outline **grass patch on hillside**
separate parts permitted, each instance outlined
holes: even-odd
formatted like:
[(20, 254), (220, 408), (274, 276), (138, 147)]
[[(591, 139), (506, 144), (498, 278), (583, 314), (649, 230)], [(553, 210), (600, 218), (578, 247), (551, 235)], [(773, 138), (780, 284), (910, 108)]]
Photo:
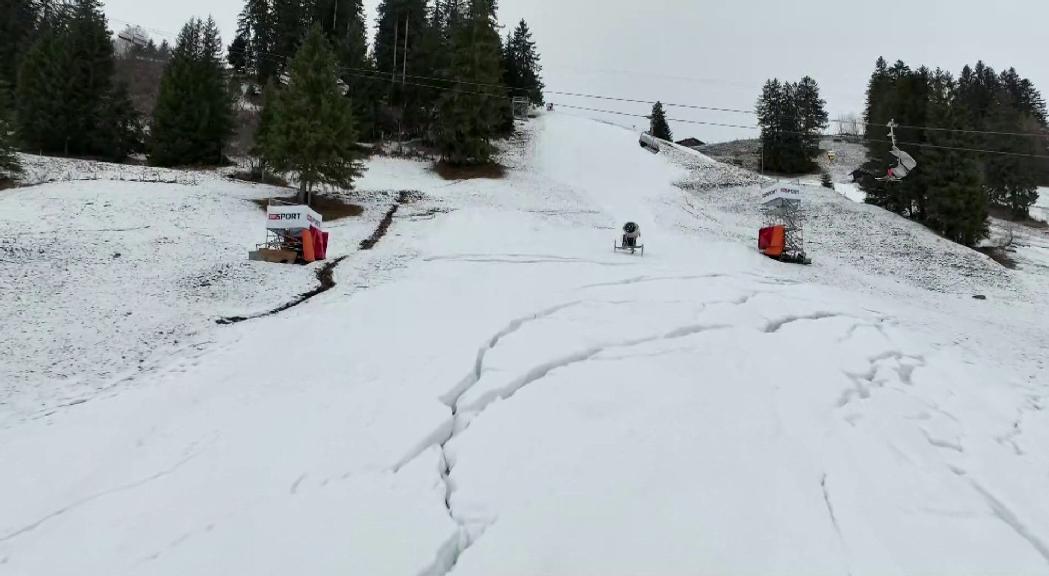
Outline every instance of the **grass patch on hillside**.
[[(322, 216), (325, 222), (333, 222), (341, 219), (360, 216), (364, 212), (364, 208), (360, 206), (342, 198), (315, 194), (311, 207)], [(270, 202), (269, 198), (251, 200), (264, 211)], [(272, 198), (272, 200), (295, 203), (296, 195)]]
[(1015, 259), (1014, 260), (1006, 248), (994, 246), (990, 246), (988, 247), (978, 247), (974, 249), (979, 252), (983, 253), (999, 264), (1006, 268), (1014, 270), (1017, 269), (1018, 265)]
[(288, 181), (280, 176), (269, 172), (264, 174), (260, 171), (256, 169), (245, 170), (234, 172), (227, 177), (233, 180), (255, 183), (258, 183), (281, 187), (289, 187)]
[(1036, 229), (1049, 229), (1049, 223), (1030, 217), (1017, 219), (1008, 208), (997, 206), (991, 206), (988, 211), (991, 216), (1003, 220), (1019, 224), (1028, 227)]

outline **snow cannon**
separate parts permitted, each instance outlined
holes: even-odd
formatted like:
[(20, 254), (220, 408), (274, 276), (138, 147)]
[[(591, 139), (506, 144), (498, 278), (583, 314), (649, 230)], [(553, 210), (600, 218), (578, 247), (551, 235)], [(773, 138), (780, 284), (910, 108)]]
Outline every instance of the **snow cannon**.
[(638, 250), (643, 257), (644, 251), (644, 245), (640, 243), (641, 234), (639, 225), (633, 222), (627, 222), (623, 228), (623, 233), (620, 242), (613, 242), (614, 252), (627, 251), (631, 254), (635, 254)]
[(805, 253), (802, 206), (802, 191), (800, 186), (777, 183), (762, 190), (761, 207), (765, 222), (758, 234), (758, 248), (761, 253), (771, 258), (790, 263), (811, 264)]
[(640, 147), (649, 151), (657, 155), (661, 150), (660, 141), (648, 132), (643, 132), (640, 137), (639, 142)]
[(325, 260), (329, 238), (328, 233), (323, 231), (323, 217), (308, 206), (281, 202), (276, 200), (271, 200), (267, 207), (267, 216), (266, 227), (267, 237), (265, 242), (256, 246), (256, 250), (248, 254), (250, 260), (277, 263), (308, 263)]

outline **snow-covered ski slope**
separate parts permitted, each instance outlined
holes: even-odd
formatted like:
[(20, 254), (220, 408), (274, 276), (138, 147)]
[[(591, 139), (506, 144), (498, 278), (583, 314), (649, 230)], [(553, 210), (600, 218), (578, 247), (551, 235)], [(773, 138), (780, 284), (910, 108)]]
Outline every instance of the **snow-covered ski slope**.
[[(354, 253), (336, 270), (337, 288), (287, 313), (210, 331), (204, 353), (176, 356), (145, 379), (0, 430), (0, 571), (14, 575), (119, 574), (617, 575), (768, 574), (1046, 574), (1049, 570), (1049, 379), (1044, 362), (1049, 321), (1037, 308), (1045, 292), (1032, 272), (1009, 272), (887, 214), (810, 187), (813, 267), (787, 267), (754, 254), (757, 186), (711, 188), (738, 175), (697, 155), (645, 153), (631, 131), (556, 113), (534, 121), (505, 154), (511, 173), (502, 181), (440, 182), (421, 164), (383, 159), (372, 161), (361, 190), (418, 189), (426, 197), (401, 209), (387, 237), (372, 253)], [(612, 241), (625, 220), (640, 222), (647, 248), (644, 258), (612, 254)]]

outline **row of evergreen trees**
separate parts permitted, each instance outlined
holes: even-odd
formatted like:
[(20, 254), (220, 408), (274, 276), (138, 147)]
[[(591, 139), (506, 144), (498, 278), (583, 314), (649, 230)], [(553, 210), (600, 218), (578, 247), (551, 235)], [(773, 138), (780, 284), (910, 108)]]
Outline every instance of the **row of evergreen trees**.
[(337, 60), (339, 75), (353, 104), (357, 129), (363, 139), (372, 139), (395, 133), (400, 138), (423, 138), (437, 145), (445, 161), (458, 164), (486, 162), (490, 159), (492, 139), (513, 130), (511, 97), (525, 97), (535, 106), (543, 103), (540, 59), (526, 22), (522, 21), (504, 43), (499, 35), (495, 0), (382, 0), (377, 7), (378, 19), (372, 53), (367, 52), (362, 0), (246, 0), (239, 21), (238, 35), (227, 51), (231, 66), (260, 86), (281, 77), (308, 29), (316, 26), (330, 43)]
[(8, 0), (15, 4), (15, 12), (30, 32), (3, 38), (4, 52), (14, 54), (13, 64), (4, 63), (9, 82), (12, 67), (17, 70), (15, 77), (16, 127), (21, 142), (28, 150), (55, 154), (92, 156), (118, 160), (141, 148), (142, 134), (139, 118), (128, 96), (126, 86), (114, 83), (114, 46), (99, 0), (77, 0), (61, 3), (20, 0)]
[[(269, 86), (264, 115), (269, 124), (253, 148), (274, 168), (288, 165), (291, 148), (274, 145), (282, 126), (316, 124), (318, 109), (303, 103), (322, 96), (330, 130), (318, 130), (327, 152), (313, 148), (315, 158), (330, 152), (341, 158), (337, 172), (355, 175), (349, 155), (358, 140), (396, 131), (405, 137), (420, 137), (436, 144), (444, 160), (457, 164), (485, 163), (492, 157), (492, 140), (513, 130), (511, 96), (520, 95), (537, 105), (543, 103), (540, 60), (526, 23), (522, 22), (504, 44), (500, 36), (494, 0), (384, 0), (379, 7), (379, 25), (372, 53), (367, 53), (362, 0), (246, 0), (235, 42), (223, 48), (214, 20), (191, 20), (181, 31), (175, 47), (131, 47), (131, 57), (160, 62), (165, 66), (148, 131), (121, 83), (114, 81), (114, 43), (99, 0), (5, 0), (0, 51), (4, 57), (0, 88), (8, 84), (17, 104), (12, 121), (19, 144), (30, 151), (121, 160), (133, 152), (146, 151), (153, 165), (212, 165), (225, 162), (228, 141), (237, 127), (236, 104), (245, 78), (254, 86)], [(296, 90), (293, 58), (309, 44), (311, 48), (297, 74), (330, 74), (333, 88), (320, 81), (302, 81)], [(13, 149), (12, 130), (0, 130), (0, 150)], [(304, 177), (308, 188), (326, 178)], [(306, 94), (303, 84), (323, 94)], [(228, 67), (238, 74), (230, 83)], [(329, 99), (335, 89), (339, 102)]]
[[(964, 69), (957, 79), (944, 70), (921, 67), (916, 70), (899, 61), (890, 67), (884, 59), (879, 59), (868, 86), (865, 121), (868, 125), (865, 140), (870, 160), (863, 168), (870, 175), (882, 175), (893, 162), (887, 130), (878, 130), (893, 120), (902, 126), (895, 131), (900, 148), (916, 157), (919, 167), (901, 182), (881, 182), (870, 176), (860, 182), (867, 195), (867, 201), (922, 223), (950, 239), (971, 246), (986, 236), (989, 205), (1008, 208), (1016, 217), (1025, 217), (1036, 199), (1039, 174), (1045, 162), (1031, 157), (979, 153), (960, 149), (981, 149), (1032, 155), (1046, 155), (1046, 140), (1033, 135), (1046, 129), (1046, 104), (1032, 83), (1011, 69), (999, 74), (982, 63)], [(1010, 135), (979, 132), (1016, 133)]]
[(16, 152), (14, 137), (14, 126), (10, 109), (10, 104), (6, 89), (0, 86), (0, 186), (8, 180), (22, 171)]
[(812, 172), (815, 167), (813, 160), (818, 154), (821, 135), (828, 125), (828, 115), (817, 82), (807, 75), (798, 83), (781, 82), (777, 79), (770, 80), (765, 84), (757, 105), (758, 124), (761, 130), (761, 141), (764, 169), (785, 174), (802, 174)]

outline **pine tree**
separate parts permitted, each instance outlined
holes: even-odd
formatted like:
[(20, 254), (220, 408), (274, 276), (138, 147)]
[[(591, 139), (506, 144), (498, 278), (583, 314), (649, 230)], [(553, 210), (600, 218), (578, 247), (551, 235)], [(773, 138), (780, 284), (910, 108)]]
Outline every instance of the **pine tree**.
[(669, 126), (665, 113), (664, 108), (661, 102), (658, 102), (653, 106), (650, 118), (650, 134), (654, 137), (662, 140), (671, 141), (673, 140), (672, 132)]
[(340, 65), (353, 68), (360, 68), (365, 62), (367, 56), (366, 33), (362, 0), (313, 0), (311, 22), (320, 27), (330, 44), (334, 48)]
[(215, 22), (209, 18), (206, 22), (193, 18), (183, 27), (171, 59), (165, 71), (153, 119), (150, 163), (163, 166), (188, 165), (216, 165), (224, 162), (224, 149), (233, 129), (232, 102), (221, 61), (221, 42)]
[(807, 78), (801, 83), (782, 83), (777, 79), (770, 80), (764, 86), (756, 111), (761, 132), (762, 159), (763, 169), (790, 174), (808, 173), (815, 167), (812, 159), (818, 152), (819, 130), (826, 125), (827, 117), (815, 82)]
[[(113, 104), (126, 95), (113, 91), (114, 50), (106, 20), (98, 0), (76, 0), (61, 11), (47, 12), (43, 29), (21, 62), (17, 92), (18, 126), (23, 141), (30, 149), (50, 153), (103, 156), (108, 159), (122, 160), (128, 147), (117, 145), (118, 139), (99, 137), (111, 129), (106, 123), (112, 121), (116, 112), (127, 110)], [(118, 120), (122, 122), (138, 121), (126, 113)]]
[(376, 72), (384, 80), (387, 106), (385, 129), (410, 135), (424, 135), (432, 117), (437, 95), (433, 89), (418, 84), (427, 84), (411, 76), (435, 76), (434, 69), (428, 68), (433, 62), (433, 58), (422, 50), (422, 44), (427, 36), (427, 8), (425, 0), (381, 0), (378, 6), (378, 25), (375, 38), (374, 49)]
[(95, 134), (97, 149), (107, 151), (107, 156), (117, 161), (123, 160), (133, 153), (141, 153), (144, 149), (144, 132), (141, 118), (132, 101), (126, 84), (120, 82), (115, 87), (105, 100), (101, 109), (99, 126)]
[(14, 86), (17, 80), (19, 62), (22, 55), (29, 47), (40, 22), (41, 14), (37, 3), (31, 0), (3, 0), (0, 4), (0, 82), (9, 86)]
[(100, 0), (78, 0), (69, 23), (65, 49), (69, 52), (67, 63), (69, 67), (65, 81), (71, 88), (64, 103), (69, 110), (69, 126), (70, 152), (78, 154), (103, 154), (107, 152), (91, 145), (94, 133), (98, 129), (103, 107), (113, 88), (112, 81), (114, 70), (114, 49)]
[(1030, 207), (1037, 201), (1040, 172), (1044, 161), (1031, 157), (1044, 154), (1045, 150), (1038, 138), (1010, 135), (1003, 133), (1034, 133), (1045, 128), (1045, 104), (1038, 92), (1028, 80), (1020, 77), (1016, 70), (1012, 68), (1001, 73), (997, 80), (997, 87), (990, 96), (990, 102), (986, 117), (986, 126), (992, 130), (1004, 134), (991, 136), (987, 139), (993, 148), (1014, 155), (993, 155), (986, 158), (984, 163), (986, 183), (992, 202), (1009, 209), (1015, 218), (1028, 218)]
[(302, 0), (272, 0), (272, 53), (269, 55), (277, 60), (276, 69), (281, 72), (285, 71), (290, 58), (298, 51), (308, 26), (311, 12)]
[(513, 35), (508, 34), (505, 42), (502, 56), (503, 78), (503, 84), (508, 88), (512, 95), (516, 97), (524, 95), (525, 91), (522, 86), (521, 74), (517, 66), (517, 59), (513, 49), (514, 49)]
[(227, 60), (230, 65), (237, 74), (244, 74), (247, 70), (249, 63), (248, 52), (249, 42), (243, 34), (238, 34), (227, 50)]
[(762, 171), (766, 162), (774, 165), (778, 163), (772, 156), (780, 149), (779, 143), (780, 135), (779, 127), (781, 123), (780, 117), (784, 106), (784, 95), (783, 86), (777, 78), (766, 81), (756, 107), (756, 114), (761, 132), (760, 136), (762, 152)]
[(289, 66), (289, 84), (275, 96), (271, 93), (266, 106), (273, 109), (264, 113), (264, 125), (260, 131), (259, 147), (267, 164), (278, 172), (295, 172), (298, 176), (301, 202), (310, 203), (316, 185), (321, 184), (343, 188), (350, 188), (362, 169), (355, 148), (357, 137), (351, 103), (341, 94), (338, 84), (338, 69), (335, 55), (319, 27), (315, 27), (306, 38), (302, 47)]
[[(879, 182), (874, 178), (886, 175), (888, 169), (895, 161), (890, 153), (891, 147), (887, 126), (891, 119), (902, 125), (921, 126), (926, 124), (925, 119), (928, 97), (928, 71), (923, 68), (913, 72), (903, 61), (898, 61), (890, 68), (880, 57), (868, 88), (868, 103), (864, 118), (868, 124), (865, 139), (869, 160), (861, 169), (872, 176), (862, 179), (861, 186), (867, 195), (867, 202), (908, 217), (920, 220), (926, 187), (923, 181), (925, 161), (919, 161), (919, 170), (900, 182)], [(899, 142), (920, 142), (924, 140), (924, 132), (901, 127), (896, 132)]]
[(821, 175), (821, 185), (826, 188), (834, 191), (835, 187), (832, 177), (828, 172), (824, 171)]
[(388, 85), (375, 77), (374, 65), (368, 54), (364, 8), (361, 0), (318, 0), (314, 8), (314, 21), (319, 23), (335, 52), (340, 69), (340, 76), (348, 88), (347, 97), (351, 99), (357, 124), (358, 133), (363, 137), (370, 138), (374, 135), (378, 112), (378, 101)]
[(507, 41), (504, 59), (505, 76), (504, 82), (515, 96), (527, 96), (532, 105), (540, 106), (544, 104), (543, 91), (545, 87), (541, 78), (541, 69), (540, 58), (526, 20), (522, 20)]
[(823, 132), (829, 125), (829, 116), (825, 108), (826, 103), (820, 95), (819, 87), (816, 81), (810, 77), (806, 76), (798, 83), (796, 93), (799, 122), (797, 126), (800, 133), (802, 152), (805, 159), (810, 161), (820, 153), (820, 140)]
[(67, 109), (64, 105), (67, 89), (63, 79), (67, 70), (66, 61), (67, 55), (59, 31), (51, 28), (43, 31), (23, 58), (20, 68), (15, 99), (17, 110), (18, 131), (23, 142), (29, 150), (36, 152), (63, 153), (67, 151), (67, 135), (70, 122)]
[(264, 85), (275, 75), (280, 59), (273, 54), (274, 48), (274, 21), (272, 7), (272, 0), (246, 0), (245, 5), (239, 16), (237, 35), (245, 39), (247, 44), (245, 56), (246, 60), (246, 67), (254, 73), (257, 81), (260, 85)]
[[(987, 234), (987, 203), (981, 179), (980, 165), (972, 155), (949, 149), (963, 147), (970, 143), (956, 133), (938, 131), (930, 134), (931, 143), (938, 148), (929, 148), (923, 157), (925, 163), (923, 180), (927, 187), (926, 210), (924, 214), (926, 225), (950, 240), (972, 247)], [(960, 128), (967, 116), (964, 105), (957, 97), (957, 86), (949, 74), (937, 69), (931, 76), (928, 104), (926, 108), (928, 120), (936, 126), (951, 129)]]
[(9, 96), (10, 88), (0, 80), (0, 182), (21, 172), (21, 166), (15, 148), (15, 140), (14, 123), (12, 122)]
[(444, 73), (452, 82), (450, 89), (442, 95), (439, 113), (437, 144), (444, 161), (454, 165), (484, 164), (490, 162), (494, 149), (491, 142), (499, 133), (509, 107), (509, 96), (506, 91), (494, 88), (478, 89), (478, 86), (498, 85), (502, 77), (502, 46), (495, 19), (494, 7), (491, 0), (471, 0), (467, 14), (458, 22), (452, 22), (449, 69)]
[(271, 80), (266, 86), (263, 92), (263, 105), (259, 119), (259, 124), (254, 137), (254, 142), (250, 152), (254, 156), (259, 159), (260, 171), (266, 169), (266, 152), (264, 145), (269, 142), (278, 108), (278, 99), (279, 92), (274, 80)]
[(376, 64), (379, 71), (399, 76), (403, 73), (406, 56), (409, 74), (423, 75), (423, 71), (416, 65), (423, 55), (418, 49), (418, 44), (422, 40), (427, 24), (426, 18), (429, 12), (425, 0), (380, 0), (377, 8), (378, 20), (375, 41), (375, 52)]
[(170, 59), (171, 53), (171, 49), (170, 45), (165, 38), (158, 47), (157, 50), (157, 58), (163, 61)]

